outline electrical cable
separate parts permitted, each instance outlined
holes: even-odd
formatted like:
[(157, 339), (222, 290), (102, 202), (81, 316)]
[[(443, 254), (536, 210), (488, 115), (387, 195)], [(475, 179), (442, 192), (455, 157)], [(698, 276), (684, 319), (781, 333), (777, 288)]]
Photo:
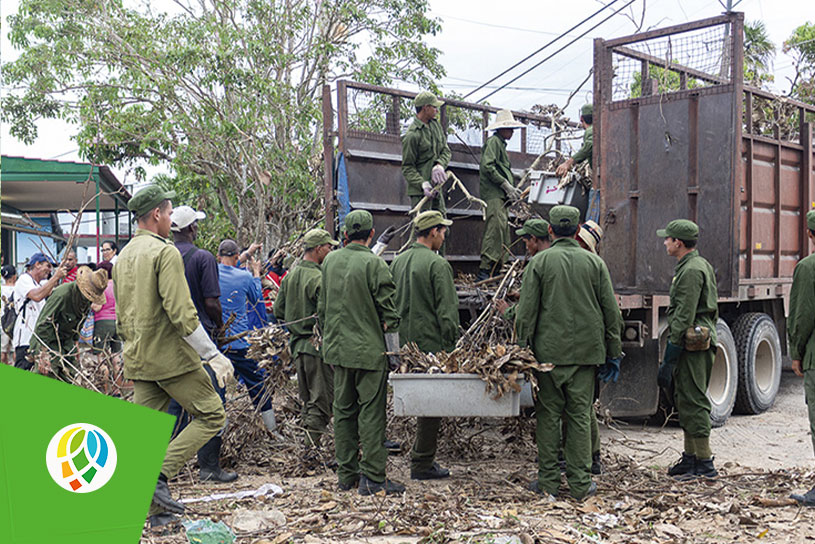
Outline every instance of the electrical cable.
[(582, 34), (565, 45), (539, 62), (493, 91), (476, 102), (479, 103), (483, 102), (488, 98), (498, 92), (503, 88), (516, 81), (538, 67), (564, 50), (573, 44), (578, 40), (590, 32), (602, 25), (620, 12), (635, 2), (637, 0), (630, 0), (625, 4), (610, 15), (592, 27), (587, 30)]
[[(462, 98), (466, 99), (475, 93), (506, 74), (542, 51), (594, 17), (620, 0), (613, 0), (608, 4), (604, 5), (598, 10), (569, 29), (558, 36), (551, 40), (543, 46), (512, 66), (508, 68), (479, 87), (475, 89)], [(576, 40), (585, 35), (585, 33), (576, 39)]]

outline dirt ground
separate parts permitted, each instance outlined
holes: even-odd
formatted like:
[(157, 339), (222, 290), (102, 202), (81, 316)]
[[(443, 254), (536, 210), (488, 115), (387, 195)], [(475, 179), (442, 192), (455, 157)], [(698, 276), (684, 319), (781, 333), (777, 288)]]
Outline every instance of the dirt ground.
[[(269, 442), (260, 445), (242, 430), (224, 455), (242, 475), (234, 485), (197, 484), (192, 462), (171, 485), (173, 492), (185, 498), (256, 489), (267, 482), (281, 486), (283, 495), (258, 499), (230, 499), (189, 505), (187, 519), (222, 521), (234, 530), (238, 544), (266, 544), (334, 542), (407, 543), (481, 542), (494, 544), (547, 542), (704, 543), (741, 542), (798, 543), (815, 542), (815, 509), (800, 508), (788, 500), (789, 493), (808, 490), (815, 479), (813, 453), (809, 437), (801, 380), (785, 371), (774, 408), (759, 416), (732, 416), (724, 427), (713, 430), (712, 445), (721, 475), (716, 481), (677, 482), (665, 476), (665, 468), (678, 458), (682, 443), (680, 428), (621, 421), (601, 429), (605, 472), (596, 478), (599, 494), (579, 504), (569, 497), (565, 477), (558, 500), (551, 502), (524, 489), (535, 473), (534, 425), (531, 419), (489, 420), (447, 420), (443, 426), (437, 461), (451, 469), (451, 479), (418, 483), (410, 480), (408, 454), (389, 457), (388, 476), (407, 485), (407, 494), (399, 497), (361, 497), (355, 492), (339, 492), (332, 470), (303, 462), (302, 447)], [(179, 544), (189, 541), (177, 524), (163, 530), (144, 529), (142, 543)], [(409, 443), (414, 423), (407, 419), (391, 418), (387, 436)], [(284, 430), (286, 437), (298, 434), (292, 407), (280, 406), (282, 416), (292, 416)], [(230, 416), (239, 428), (243, 414)]]

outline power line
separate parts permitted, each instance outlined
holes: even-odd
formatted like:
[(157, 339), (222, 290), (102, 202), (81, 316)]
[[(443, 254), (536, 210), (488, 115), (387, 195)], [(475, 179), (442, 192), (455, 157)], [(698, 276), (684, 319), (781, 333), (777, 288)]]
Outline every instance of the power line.
[(598, 10), (569, 29), (523, 59), (505, 70), (501, 73), (486, 82), (463, 97), (465, 99), (487, 86), (539, 53), (560, 39), (597, 15), (607, 8), (611, 6), (619, 0), (613, 0), (608, 4), (604, 5)]
[[(580, 36), (576, 38), (528, 69), (512, 79), (497, 89), (489, 93), (477, 102), (482, 102), (499, 91), (502, 88), (516, 81), (541, 65), (573, 44), (579, 39), (603, 24), (620, 12), (635, 2), (637, 0), (630, 0), (625, 4), (610, 15), (592, 27), (587, 30)], [(615, 2), (613, 2), (607, 5), (609, 6)]]
[[(496, 24), (453, 16), (437, 13), (435, 14), (444, 19), (448, 19), (478, 25), (495, 28), (525, 32), (544, 35), (557, 36), (563, 36), (558, 33), (512, 26)], [(567, 36), (572, 36), (567, 34)]]

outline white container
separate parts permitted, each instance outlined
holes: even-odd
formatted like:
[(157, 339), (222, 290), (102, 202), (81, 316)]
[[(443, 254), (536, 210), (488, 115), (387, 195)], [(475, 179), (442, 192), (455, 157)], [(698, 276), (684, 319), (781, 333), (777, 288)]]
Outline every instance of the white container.
[(413, 417), (511, 417), (518, 416), (520, 412), (520, 393), (511, 391), (504, 394), (498, 400), (493, 400), (487, 389), (487, 384), (474, 374), (391, 374), (390, 379), (393, 391), (393, 399), (394, 415)]
[(578, 184), (573, 182), (565, 187), (559, 189), (560, 178), (556, 177), (552, 172), (536, 171), (531, 171), (530, 176), (531, 185), (528, 200), (530, 204), (552, 205), (569, 204), (574, 200), (574, 192)]

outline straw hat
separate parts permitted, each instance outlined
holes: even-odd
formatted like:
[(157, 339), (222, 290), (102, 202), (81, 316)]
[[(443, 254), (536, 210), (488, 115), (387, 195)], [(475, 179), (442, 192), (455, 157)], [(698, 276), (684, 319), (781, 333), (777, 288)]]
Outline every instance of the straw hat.
[(526, 127), (523, 123), (515, 120), (511, 110), (504, 109), (497, 112), (494, 122), (487, 126), (486, 130), (489, 131), (505, 128), (512, 129)]
[(589, 220), (582, 224), (578, 233), (578, 235), (581, 239), (588, 247), (591, 252), (597, 254), (597, 246), (603, 237), (604, 231), (596, 222)]
[(102, 269), (92, 271), (88, 266), (81, 266), (78, 270), (76, 281), (78, 287), (83, 296), (87, 299), (96, 304), (104, 304), (106, 301), (105, 290), (108, 284), (108, 275), (106, 271)]

